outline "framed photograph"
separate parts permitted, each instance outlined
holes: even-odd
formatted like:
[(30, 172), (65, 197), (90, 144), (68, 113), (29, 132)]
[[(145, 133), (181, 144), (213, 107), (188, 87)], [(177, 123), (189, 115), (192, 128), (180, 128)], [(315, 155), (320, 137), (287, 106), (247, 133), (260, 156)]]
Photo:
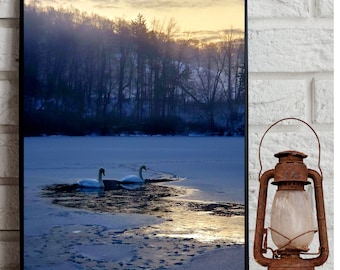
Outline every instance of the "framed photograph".
[(240, 0), (206, 1), (171, 1), (23, 0), (23, 132), (23, 269), (222, 269), (237, 270), (246, 268), (247, 257), (245, 212), (246, 200), (246, 138), (245, 134), (247, 85), (245, 37), (245, 2)]

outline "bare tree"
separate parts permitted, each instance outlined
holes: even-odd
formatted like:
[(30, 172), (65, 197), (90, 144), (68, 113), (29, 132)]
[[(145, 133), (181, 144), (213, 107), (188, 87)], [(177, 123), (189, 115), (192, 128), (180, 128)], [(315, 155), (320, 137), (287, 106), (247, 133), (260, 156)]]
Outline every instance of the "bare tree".
[(217, 105), (221, 97), (222, 87), (221, 83), (223, 78), (222, 78), (226, 63), (226, 52), (222, 47), (217, 44), (207, 44), (196, 49), (196, 68), (194, 69), (190, 83), (182, 86), (186, 93), (201, 106), (209, 123), (211, 132), (215, 130), (215, 116)]
[(226, 64), (224, 72), (225, 74), (225, 80), (223, 83), (223, 91), (226, 101), (227, 107), (225, 112), (226, 126), (227, 129), (230, 130), (237, 125), (236, 123), (240, 121), (240, 113), (242, 108), (242, 103), (244, 103), (245, 88), (244, 81), (245, 72), (244, 65), (244, 46), (243, 39), (238, 38), (235, 34), (232, 28), (223, 36), (222, 45), (226, 53)]

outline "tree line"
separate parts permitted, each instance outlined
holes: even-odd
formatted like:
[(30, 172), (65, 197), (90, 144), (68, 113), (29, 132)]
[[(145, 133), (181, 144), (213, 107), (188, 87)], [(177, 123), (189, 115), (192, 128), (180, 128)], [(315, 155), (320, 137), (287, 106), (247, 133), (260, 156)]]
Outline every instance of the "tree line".
[(121, 18), (110, 20), (94, 14), (89, 15), (76, 9), (39, 8), (33, 5), (24, 5), (24, 136), (47, 134), (87, 135), (92, 134), (110, 135), (125, 133), (168, 134), (187, 134), (191, 132), (211, 134), (244, 135), (245, 103), (245, 83), (246, 79), (244, 37), (236, 35), (232, 29), (222, 34), (217, 42), (205, 42), (189, 37), (178, 37), (176, 24), (173, 19), (164, 24), (154, 20), (148, 27), (145, 17), (140, 14), (132, 22)]

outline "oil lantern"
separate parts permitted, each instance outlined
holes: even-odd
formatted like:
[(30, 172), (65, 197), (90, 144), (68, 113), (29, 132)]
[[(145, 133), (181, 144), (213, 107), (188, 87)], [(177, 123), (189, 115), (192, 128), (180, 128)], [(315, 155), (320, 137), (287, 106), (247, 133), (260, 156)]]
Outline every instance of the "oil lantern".
[[(284, 118), (271, 125), (264, 134), (260, 143), (259, 153), (260, 167), (259, 180), (260, 184), (258, 200), (256, 226), (254, 244), (254, 258), (261, 265), (273, 270), (284, 270), (295, 269), (314, 270), (316, 266), (322, 265), (328, 259), (328, 243), (323, 191), (322, 182), (323, 178), (320, 166), (320, 142), (316, 133), (308, 123), (296, 118)], [(263, 139), (269, 129), (281, 121), (290, 119), (297, 120), (307, 125), (315, 134), (318, 142), (319, 150), (319, 156), (318, 165), (320, 173), (315, 170), (307, 168), (304, 162), (307, 155), (301, 152), (293, 150), (282, 151), (273, 155), (279, 160), (273, 169), (268, 170), (261, 175), (262, 168), (260, 151)], [(267, 195), (270, 179), (272, 187), (276, 188), (270, 213), (270, 227), (265, 228), (265, 220), (267, 200)], [(311, 184), (313, 180), (317, 227), (318, 228), (314, 228), (314, 219), (311, 199), (306, 192), (305, 187)], [(317, 253), (308, 253), (310, 244), (315, 236), (318, 232), (319, 248)], [(268, 247), (268, 231), (270, 231), (271, 239), (276, 248)], [(272, 256), (263, 256), (268, 250), (272, 250)], [(313, 255), (311, 258), (307, 255)]]

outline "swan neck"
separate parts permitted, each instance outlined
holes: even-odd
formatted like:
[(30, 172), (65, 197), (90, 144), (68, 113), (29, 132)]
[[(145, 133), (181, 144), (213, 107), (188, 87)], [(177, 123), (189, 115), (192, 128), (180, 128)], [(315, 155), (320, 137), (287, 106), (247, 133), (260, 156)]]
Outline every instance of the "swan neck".
[(98, 180), (100, 183), (103, 183), (103, 179), (102, 178), (103, 174), (102, 171), (99, 171)]
[(143, 179), (142, 173), (143, 167), (140, 167), (139, 174), (139, 176), (142, 180), (144, 183), (144, 177)]

